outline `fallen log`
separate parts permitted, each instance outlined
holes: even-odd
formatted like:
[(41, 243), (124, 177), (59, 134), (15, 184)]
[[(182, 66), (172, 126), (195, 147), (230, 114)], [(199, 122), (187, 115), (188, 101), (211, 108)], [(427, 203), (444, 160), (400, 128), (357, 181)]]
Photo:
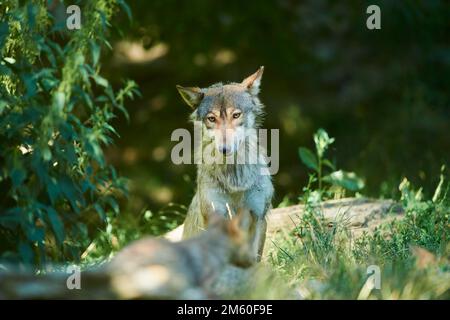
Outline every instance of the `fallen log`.
[[(326, 222), (333, 223), (339, 221), (343, 222), (348, 226), (354, 237), (358, 237), (365, 231), (369, 232), (374, 230), (376, 226), (393, 219), (401, 217), (403, 213), (402, 207), (397, 203), (392, 200), (388, 199), (352, 198), (345, 198), (341, 199), (325, 201), (320, 204), (316, 210), (320, 210)], [(267, 234), (266, 238), (270, 241), (277, 233), (290, 232), (295, 228), (296, 223), (305, 211), (305, 206), (302, 204), (279, 208), (275, 208), (269, 211), (267, 218)], [(180, 241), (183, 231), (184, 225), (181, 225), (163, 236), (170, 241)]]

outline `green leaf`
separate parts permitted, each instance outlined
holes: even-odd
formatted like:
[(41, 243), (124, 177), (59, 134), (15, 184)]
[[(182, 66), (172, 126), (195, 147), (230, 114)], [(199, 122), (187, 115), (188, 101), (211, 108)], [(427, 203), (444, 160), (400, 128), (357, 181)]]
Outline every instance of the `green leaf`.
[(37, 6), (31, 3), (29, 3), (27, 7), (27, 10), (28, 26), (31, 31), (34, 27), (35, 29), (36, 22)]
[(3, 48), (5, 40), (7, 39), (9, 32), (9, 26), (7, 22), (5, 21), (4, 21), (0, 23), (0, 48)]
[(42, 150), (41, 153), (42, 151), (42, 157), (44, 161), (50, 161), (52, 157), (52, 154), (50, 148), (49, 149), (46, 145)]
[(14, 187), (18, 187), (24, 181), (26, 177), (26, 172), (22, 169), (20, 167), (16, 167), (12, 169), (10, 173), (10, 177), (12, 181), (12, 183)]
[(106, 221), (106, 215), (101, 205), (97, 203), (95, 203), (94, 206), (95, 209), (99, 215), (100, 219), (104, 222)]
[(46, 78), (42, 80), (41, 81), (41, 82), (43, 86), (45, 91), (50, 91), (57, 86), (59, 82), (56, 79), (52, 78)]
[(4, 60), (10, 64), (13, 64), (17, 61), (12, 57), (5, 57)]
[(110, 43), (108, 43), (110, 42), (105, 39), (104, 40), (104, 44), (111, 50), (113, 50), (113, 49)]
[(97, 84), (106, 88), (107, 86), (108, 88), (108, 81), (104, 78), (99, 75), (95, 74), (92, 76), (94, 80)]
[(131, 10), (127, 3), (123, 0), (118, 0), (118, 3), (126, 13), (130, 21), (132, 20), (132, 15)]
[(118, 137), (120, 138), (120, 136), (116, 130), (110, 125), (107, 123), (105, 123), (104, 126), (107, 130), (114, 134)]
[(0, 225), (6, 228), (13, 230), (19, 225), (20, 225), (22, 214), (22, 209), (18, 207), (14, 207), (8, 210), (7, 210), (0, 215)]
[(303, 147), (300, 147), (299, 150), (299, 155), (302, 161), (307, 167), (316, 171), (318, 171), (318, 163), (317, 158), (312, 151), (307, 148)]
[(435, 203), (440, 199), (443, 189), (445, 178), (444, 174), (445, 170), (445, 166), (444, 164), (441, 168), (441, 173), (439, 183), (435, 190), (432, 200)]
[(3, 75), (8, 75), (8, 76), (12, 74), (12, 73), (11, 69), (5, 66), (3, 61), (3, 63), (0, 64), (0, 74)]
[(115, 199), (111, 197), (107, 197), (106, 200), (110, 206), (113, 210), (115, 214), (118, 214), (119, 212), (119, 207)]
[(327, 176), (323, 178), (323, 180), (329, 183), (340, 186), (348, 190), (352, 191), (356, 191), (360, 190), (365, 187), (364, 186), (364, 181), (360, 178), (353, 172), (347, 172), (340, 170), (334, 172)]
[(47, 193), (49, 197), (52, 204), (55, 204), (61, 194), (61, 191), (57, 184), (56, 179), (52, 178), (51, 180), (50, 178), (46, 185), (47, 187)]
[(92, 40), (90, 41), (91, 53), (92, 61), (94, 66), (97, 65), (99, 60), (100, 54), (101, 49), (99, 45), (97, 44)]
[(58, 112), (59, 112), (63, 111), (65, 103), (65, 94), (62, 92), (56, 92), (54, 96), (53, 97), (53, 102), (54, 106)]
[(83, 199), (80, 194), (77, 183), (71, 179), (70, 178), (69, 176), (64, 176), (59, 179), (59, 188), (71, 205), (73, 210), (75, 210), (78, 214), (80, 210), (79, 206), (82, 206), (84, 202)]
[(45, 230), (44, 228), (34, 227), (36, 228), (32, 228), (30, 232), (27, 236), (31, 242), (40, 242), (44, 241), (45, 235)]
[(44, 56), (46, 56), (50, 63), (53, 68), (56, 68), (56, 59), (54, 54), (50, 46), (46, 43), (43, 41), (39, 42), (38, 43), (38, 48), (47, 54)]
[(24, 74), (22, 77), (22, 79), (25, 85), (26, 90), (26, 94), (25, 97), (28, 98), (35, 96), (37, 92), (37, 87), (36, 82), (32, 74)]
[(4, 100), (0, 100), (0, 115), (1, 115), (8, 105), (8, 103)]
[(330, 161), (327, 159), (323, 159), (322, 162), (322, 164), (328, 167), (332, 170), (334, 170), (332, 171), (336, 170), (336, 168), (334, 164)]
[(34, 255), (32, 247), (27, 243), (23, 242), (20, 242), (18, 247), (18, 251), (22, 261), (23, 261), (27, 264), (31, 264), (33, 263)]
[(47, 207), (47, 211), (48, 217), (49, 220), (56, 239), (59, 244), (63, 243), (65, 237), (64, 226), (61, 219), (56, 211), (51, 207)]

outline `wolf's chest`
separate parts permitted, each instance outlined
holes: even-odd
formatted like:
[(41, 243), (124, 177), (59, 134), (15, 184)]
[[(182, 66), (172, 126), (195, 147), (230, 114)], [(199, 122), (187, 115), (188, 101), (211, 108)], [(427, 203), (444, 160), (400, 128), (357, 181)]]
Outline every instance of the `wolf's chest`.
[(240, 193), (244, 192), (248, 189), (254, 185), (258, 177), (258, 170), (256, 166), (252, 165), (229, 165), (227, 166), (222, 166), (216, 169), (213, 174), (212, 179), (216, 180), (218, 184), (225, 192), (230, 193)]

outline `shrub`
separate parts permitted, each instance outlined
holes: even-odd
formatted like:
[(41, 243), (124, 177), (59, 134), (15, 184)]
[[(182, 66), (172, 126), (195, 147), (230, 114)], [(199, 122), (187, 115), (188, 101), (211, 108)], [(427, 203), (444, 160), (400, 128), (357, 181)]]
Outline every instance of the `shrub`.
[[(112, 0), (88, 1), (82, 9), (82, 29), (69, 31), (65, 29), (65, 18), (61, 20), (52, 15), (51, 8), (47, 7), (47, 1), (31, 1), (23, 2), (8, 0), (0, 4), (0, 188), (0, 253), (2, 258), (11, 261), (40, 265), (49, 260), (77, 260), (89, 241), (85, 216), (96, 211), (101, 219), (105, 220), (105, 211), (111, 210), (118, 214), (118, 206), (114, 196), (115, 191), (125, 191), (124, 181), (116, 175), (115, 169), (105, 163), (102, 147), (112, 142), (112, 136), (117, 134), (110, 123), (117, 108), (127, 115), (124, 106), (125, 98), (132, 98), (137, 92), (135, 82), (127, 81), (122, 89), (114, 91), (108, 81), (99, 74), (99, 59), (102, 45), (109, 45), (106, 39), (110, 19), (117, 10), (117, 2)], [(118, 1), (123, 7), (127, 8), (125, 3)]]
[[(329, 197), (334, 194), (335, 197), (345, 193), (346, 190), (353, 192), (359, 191), (364, 188), (364, 181), (353, 172), (348, 172), (341, 170), (337, 170), (335, 165), (329, 159), (325, 158), (326, 151), (335, 140), (334, 138), (330, 138), (327, 132), (323, 129), (320, 129), (314, 134), (315, 152), (305, 147), (299, 147), (299, 156), (302, 162), (312, 171), (308, 185), (304, 190), (309, 197), (321, 198), (324, 196)], [(311, 187), (314, 182), (317, 182), (318, 192), (311, 192)], [(326, 171), (331, 172), (325, 176)], [(323, 184), (327, 184), (327, 189)]]

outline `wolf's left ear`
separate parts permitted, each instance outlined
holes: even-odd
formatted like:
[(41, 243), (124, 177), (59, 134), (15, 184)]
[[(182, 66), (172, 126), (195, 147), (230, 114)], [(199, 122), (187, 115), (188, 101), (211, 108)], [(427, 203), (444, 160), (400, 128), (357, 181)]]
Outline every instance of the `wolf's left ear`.
[(201, 102), (204, 96), (204, 94), (199, 87), (183, 87), (179, 85), (176, 86), (176, 87), (181, 96), (186, 103), (193, 109), (195, 109)]
[(227, 231), (230, 236), (235, 236), (233, 237), (242, 236), (244, 230), (249, 230), (252, 217), (250, 211), (246, 209), (239, 208), (237, 212), (232, 218), (232, 219), (228, 221)]
[(261, 66), (256, 72), (242, 81), (241, 83), (252, 95), (256, 95), (259, 93), (259, 89), (261, 82), (262, 75), (264, 70), (264, 66)]

